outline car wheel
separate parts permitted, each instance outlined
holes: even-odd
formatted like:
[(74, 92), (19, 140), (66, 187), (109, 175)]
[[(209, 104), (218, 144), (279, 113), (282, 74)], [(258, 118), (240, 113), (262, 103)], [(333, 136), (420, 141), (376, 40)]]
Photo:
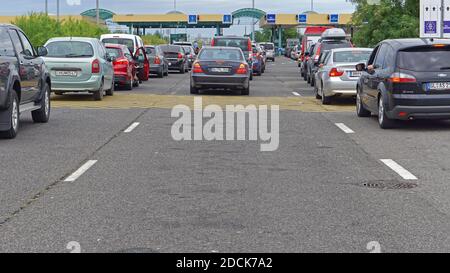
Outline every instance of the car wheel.
[(357, 91), (356, 100), (356, 108), (357, 116), (360, 117), (369, 117), (371, 116), (371, 112), (365, 109), (363, 103), (362, 104), (362, 99), (359, 91)]
[(332, 96), (325, 96), (325, 94), (324, 94), (322, 89), (321, 101), (323, 105), (330, 105), (332, 101)]
[(104, 81), (102, 81), (100, 87), (98, 91), (97, 89), (97, 91), (93, 93), (94, 100), (99, 101), (101, 101), (103, 99), (104, 93)]
[(185, 67), (183, 66), (184, 67), (180, 68), (179, 72), (182, 74), (185, 74), (186, 70), (185, 72)]
[(313, 74), (311, 78), (310, 76), (310, 86), (313, 87), (315, 86), (315, 77)]
[(309, 85), (311, 81), (311, 80), (309, 75), (307, 72), (306, 76), (306, 80)]
[(112, 96), (114, 95), (115, 87), (115, 81), (113, 77), (111, 86), (109, 90), (106, 90), (106, 95), (108, 96)]
[(389, 129), (394, 127), (395, 125), (395, 120), (389, 119), (386, 114), (386, 111), (382, 95), (379, 96), (378, 105), (378, 118), (379, 126), (383, 129)]
[(319, 90), (317, 86), (314, 87), (315, 97), (317, 99), (321, 99), (321, 96), (319, 94)]
[(199, 89), (194, 86), (191, 85), (190, 88), (190, 94), (198, 94), (199, 93)]
[(157, 77), (159, 78), (163, 78), (164, 76), (164, 72), (162, 69), (159, 73), (158, 71)]
[(253, 79), (253, 72), (251, 72), (249, 79), (251, 82)]
[(40, 103), (41, 104), (41, 108), (37, 110), (31, 111), (33, 122), (38, 123), (47, 123), (49, 119), (50, 115), (51, 104), (50, 99), (50, 88), (47, 83), (46, 83), (44, 87), (44, 93)]
[(247, 87), (246, 86), (243, 90), (242, 88), (241, 95), (243, 95), (248, 96), (249, 94), (250, 88), (250, 84), (248, 84)]
[(11, 126), (9, 130), (0, 132), (0, 137), (8, 139), (12, 139), (16, 137), (18, 132), (20, 120), (20, 113), (19, 106), (20, 108), (19, 101), (17, 95), (15, 91), (12, 91), (11, 96), (11, 100), (12, 100), (11, 104), (7, 110), (5, 110), (5, 115), (6, 113), (10, 116)]
[(132, 90), (134, 85), (134, 80), (132, 76), (130, 80), (126, 82), (125, 87), (126, 90)]

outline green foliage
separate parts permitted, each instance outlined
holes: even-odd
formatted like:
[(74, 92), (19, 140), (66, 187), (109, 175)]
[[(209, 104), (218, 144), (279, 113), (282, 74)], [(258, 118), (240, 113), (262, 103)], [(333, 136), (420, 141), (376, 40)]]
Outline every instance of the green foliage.
[(283, 32), (283, 38), (284, 40), (288, 39), (292, 39), (299, 38), (299, 35), (296, 28), (287, 28), (289, 29), (284, 29)]
[(168, 40), (163, 38), (161, 34), (157, 33), (154, 34), (142, 36), (142, 38), (143, 40), (146, 45), (154, 45), (167, 44), (168, 42)]
[(56, 37), (72, 36), (87, 37), (94, 37), (99, 38), (101, 34), (108, 33), (108, 29), (103, 27), (99, 27), (93, 23), (83, 20), (77, 20), (73, 18), (70, 18), (59, 23), (54, 19), (43, 13), (30, 13), (29, 15), (17, 17), (13, 23), (22, 29), (27, 35), (35, 47), (36, 46), (40, 46), (45, 44), (48, 39)]
[(385, 39), (404, 38), (419, 37), (419, 0), (381, 0), (381, 5), (371, 5), (367, 4), (366, 0), (356, 0), (357, 5), (357, 9), (353, 16), (352, 20), (355, 30), (353, 41), (357, 46), (371, 47)]
[(256, 42), (270, 42), (272, 37), (271, 38), (272, 34), (270, 29), (261, 29), (263, 30), (255, 31), (255, 38)]

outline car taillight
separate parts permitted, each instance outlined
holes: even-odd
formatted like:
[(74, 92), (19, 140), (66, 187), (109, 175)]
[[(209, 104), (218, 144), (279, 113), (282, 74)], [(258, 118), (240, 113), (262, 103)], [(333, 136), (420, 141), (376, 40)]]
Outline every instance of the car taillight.
[(154, 62), (154, 64), (161, 64), (161, 59), (159, 57), (155, 57)]
[(336, 68), (332, 68), (329, 73), (329, 76), (332, 77), (339, 77), (343, 75), (344, 73), (345, 72)]
[(195, 73), (204, 73), (204, 72), (200, 64), (200, 63), (197, 62), (193, 64), (193, 67), (192, 72)]
[(247, 65), (242, 63), (241, 65), (240, 63), (240, 65), (236, 72), (238, 74), (247, 74), (248, 72)]
[(211, 44), (211, 46), (214, 46), (215, 44), (215, 40), (217, 39), (212, 39)]
[(407, 74), (398, 72), (394, 72), (390, 77), (389, 80), (392, 83), (414, 83), (416, 82), (416, 78), (414, 76)]
[(100, 63), (98, 59), (95, 59), (92, 63), (92, 72), (93, 74), (98, 73), (100, 73)]
[(252, 52), (252, 43), (250, 39), (248, 39), (248, 51)]
[(178, 59), (182, 59), (184, 57), (182, 53), (178, 53)]

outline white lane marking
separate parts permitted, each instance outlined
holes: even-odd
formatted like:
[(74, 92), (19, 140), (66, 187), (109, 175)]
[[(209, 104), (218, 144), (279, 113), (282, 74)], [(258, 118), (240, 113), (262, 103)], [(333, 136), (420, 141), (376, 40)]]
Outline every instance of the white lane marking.
[(140, 124), (139, 122), (136, 122), (132, 123), (125, 131), (124, 129), (124, 133), (129, 133), (133, 131), (136, 127), (140, 125)]
[(297, 92), (292, 92), (293, 95), (298, 96), (302, 96)]
[(66, 182), (73, 182), (76, 180), (88, 170), (95, 164), (97, 163), (97, 160), (89, 160), (84, 164), (76, 171), (64, 180)]
[(391, 159), (380, 159), (380, 161), (390, 168), (402, 177), (403, 179), (408, 180), (415, 180), (419, 179), (407, 170)]
[(355, 132), (343, 123), (336, 123), (334, 124), (344, 132), (348, 134), (352, 134)]

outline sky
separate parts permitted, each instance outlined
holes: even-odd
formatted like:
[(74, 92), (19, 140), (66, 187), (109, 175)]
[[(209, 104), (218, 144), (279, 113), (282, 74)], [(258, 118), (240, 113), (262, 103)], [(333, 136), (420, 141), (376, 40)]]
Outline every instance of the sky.
[[(174, 0), (100, 0), (100, 7), (106, 9), (110, 10), (118, 14), (161, 13), (166, 13), (174, 9)], [(221, 14), (230, 13), (241, 8), (251, 7), (253, 0), (176, 0), (177, 6), (177, 10), (188, 14), (217, 13)], [(311, 0), (255, 0), (255, 7), (263, 10), (268, 13), (301, 13), (305, 11), (311, 10)], [(45, 0), (14, 0), (14, 5), (2, 5), (0, 11), (0, 15), (22, 15), (32, 11), (35, 12), (41, 12), (45, 10)], [(313, 0), (314, 7), (314, 11), (321, 13), (350, 13), (354, 11), (354, 6), (345, 0)], [(95, 8), (96, 0), (60, 0), (60, 10), (61, 14), (79, 14), (85, 10)], [(224, 30), (224, 34), (235, 34), (249, 31), (251, 26), (234, 26), (230, 29)], [(57, 0), (48, 0), (49, 6), (49, 13), (56, 14), (56, 4)], [(214, 30), (207, 30), (205, 35), (213, 35)], [(0, 2), (5, 2), (11, 0), (0, 0)]]

